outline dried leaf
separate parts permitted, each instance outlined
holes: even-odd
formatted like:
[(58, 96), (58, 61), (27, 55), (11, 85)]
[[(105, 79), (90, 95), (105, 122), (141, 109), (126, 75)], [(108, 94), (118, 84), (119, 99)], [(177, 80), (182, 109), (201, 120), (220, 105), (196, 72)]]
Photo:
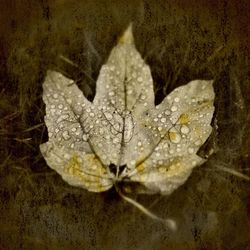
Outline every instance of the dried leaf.
[(92, 103), (87, 100), (74, 82), (57, 72), (49, 71), (43, 85), (43, 98), (46, 105), (46, 114), (45, 121), (48, 128), (49, 141), (41, 145), (41, 151), (49, 166), (58, 172), (69, 184), (81, 187), (94, 192), (104, 191), (119, 183), (127, 183), (134, 182), (140, 185), (139, 192), (169, 194), (185, 182), (194, 168), (206, 161), (196, 154), (198, 150), (208, 137), (212, 129), (210, 125), (214, 109), (213, 105), (214, 97), (212, 81), (196, 80), (177, 88), (164, 99), (160, 105), (155, 106), (154, 99), (153, 82), (149, 66), (144, 62), (134, 45), (131, 25), (123, 35), (116, 47), (114, 47), (106, 64), (102, 66), (97, 82), (96, 95)]

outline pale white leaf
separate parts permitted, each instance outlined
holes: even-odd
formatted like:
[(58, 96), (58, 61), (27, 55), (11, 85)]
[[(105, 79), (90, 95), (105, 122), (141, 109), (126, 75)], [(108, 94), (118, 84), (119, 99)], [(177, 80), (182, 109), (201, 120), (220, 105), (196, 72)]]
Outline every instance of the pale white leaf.
[(153, 81), (150, 70), (135, 47), (133, 40), (132, 27), (130, 26), (113, 49), (107, 62), (102, 67), (97, 82), (96, 95), (92, 103), (87, 100), (74, 82), (57, 72), (49, 71), (43, 85), (43, 98), (46, 105), (46, 114), (45, 121), (48, 129), (49, 141), (41, 145), (41, 151), (49, 166), (57, 171), (68, 184), (82, 187), (90, 191), (99, 192), (107, 190), (113, 186), (118, 188), (118, 184), (134, 182), (140, 185), (139, 192), (169, 194), (185, 182), (191, 173), (193, 168), (202, 164), (205, 160), (198, 156), (197, 152), (210, 135), (212, 129), (210, 125), (214, 110), (213, 104), (214, 96), (212, 81), (196, 80), (175, 89), (156, 107), (154, 103)]

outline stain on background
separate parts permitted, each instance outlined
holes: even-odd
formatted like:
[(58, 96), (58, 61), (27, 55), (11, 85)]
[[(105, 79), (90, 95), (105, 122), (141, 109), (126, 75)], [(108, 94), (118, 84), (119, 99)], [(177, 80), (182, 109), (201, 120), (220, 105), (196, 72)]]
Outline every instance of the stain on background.
[[(0, 178), (0, 249), (165, 249), (248, 249), (250, 244), (249, 201), (249, 182), (243, 179), (218, 170), (218, 167), (226, 167), (249, 175), (249, 159), (250, 139), (248, 125), (250, 121), (249, 113), (250, 95), (249, 53), (250, 49), (249, 4), (247, 0), (233, 1), (163, 1), (135, 0), (131, 1), (99, 0), (15, 1), (1, 1), (0, 26)], [(133, 21), (136, 47), (150, 66), (152, 71), (157, 104), (173, 89), (194, 79), (214, 79), (216, 112), (212, 123), (214, 130), (210, 138), (199, 153), (204, 156), (213, 153), (204, 165), (194, 170), (188, 181), (171, 195), (167, 197), (142, 195), (131, 195), (161, 217), (173, 217), (179, 226), (177, 232), (173, 233), (160, 224), (146, 217), (139, 211), (119, 198), (113, 190), (98, 194), (70, 186), (57, 174), (47, 166), (39, 150), (39, 144), (47, 140), (47, 131), (43, 121), (45, 109), (42, 100), (42, 85), (47, 69), (56, 70), (75, 80), (88, 99), (93, 99), (95, 92), (95, 83), (101, 66), (106, 60), (116, 41), (131, 21)], [(65, 58), (70, 60), (74, 65), (68, 62)]]

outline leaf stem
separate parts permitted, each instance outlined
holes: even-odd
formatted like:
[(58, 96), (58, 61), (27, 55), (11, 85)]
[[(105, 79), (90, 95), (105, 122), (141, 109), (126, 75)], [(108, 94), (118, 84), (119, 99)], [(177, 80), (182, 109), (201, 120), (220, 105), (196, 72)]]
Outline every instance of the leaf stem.
[(123, 199), (134, 206), (138, 209), (143, 213), (154, 220), (158, 221), (162, 223), (167, 226), (167, 227), (173, 231), (176, 231), (177, 227), (176, 222), (172, 219), (164, 219), (159, 217), (150, 211), (142, 205), (136, 201), (129, 197), (123, 194), (122, 192), (116, 184), (115, 187), (117, 192), (120, 196)]
[(236, 176), (240, 178), (242, 178), (248, 181), (250, 181), (250, 177), (233, 169), (231, 169), (226, 167), (220, 166), (222, 165), (218, 165), (214, 167), (218, 168), (217, 169), (231, 174)]

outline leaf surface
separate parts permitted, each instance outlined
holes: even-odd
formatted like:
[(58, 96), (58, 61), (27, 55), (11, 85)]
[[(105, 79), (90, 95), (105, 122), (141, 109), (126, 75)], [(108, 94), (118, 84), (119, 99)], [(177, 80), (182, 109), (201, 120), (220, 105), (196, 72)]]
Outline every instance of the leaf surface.
[(57, 72), (49, 71), (43, 84), (43, 99), (46, 105), (46, 114), (45, 121), (48, 129), (49, 141), (40, 146), (43, 155), (49, 166), (58, 172), (69, 184), (82, 187), (90, 191), (99, 192), (107, 190), (119, 182), (136, 182), (142, 186), (141, 192), (169, 194), (185, 182), (194, 167), (201, 164), (205, 161), (196, 154), (198, 150), (208, 137), (212, 129), (210, 125), (214, 110), (213, 104), (214, 96), (212, 81), (196, 80), (175, 89), (156, 107), (154, 102), (153, 82), (149, 66), (145, 64), (134, 44), (131, 25), (125, 32), (116, 47), (114, 47), (106, 64), (102, 66), (97, 82), (96, 95), (92, 103), (87, 100), (74, 82)]

